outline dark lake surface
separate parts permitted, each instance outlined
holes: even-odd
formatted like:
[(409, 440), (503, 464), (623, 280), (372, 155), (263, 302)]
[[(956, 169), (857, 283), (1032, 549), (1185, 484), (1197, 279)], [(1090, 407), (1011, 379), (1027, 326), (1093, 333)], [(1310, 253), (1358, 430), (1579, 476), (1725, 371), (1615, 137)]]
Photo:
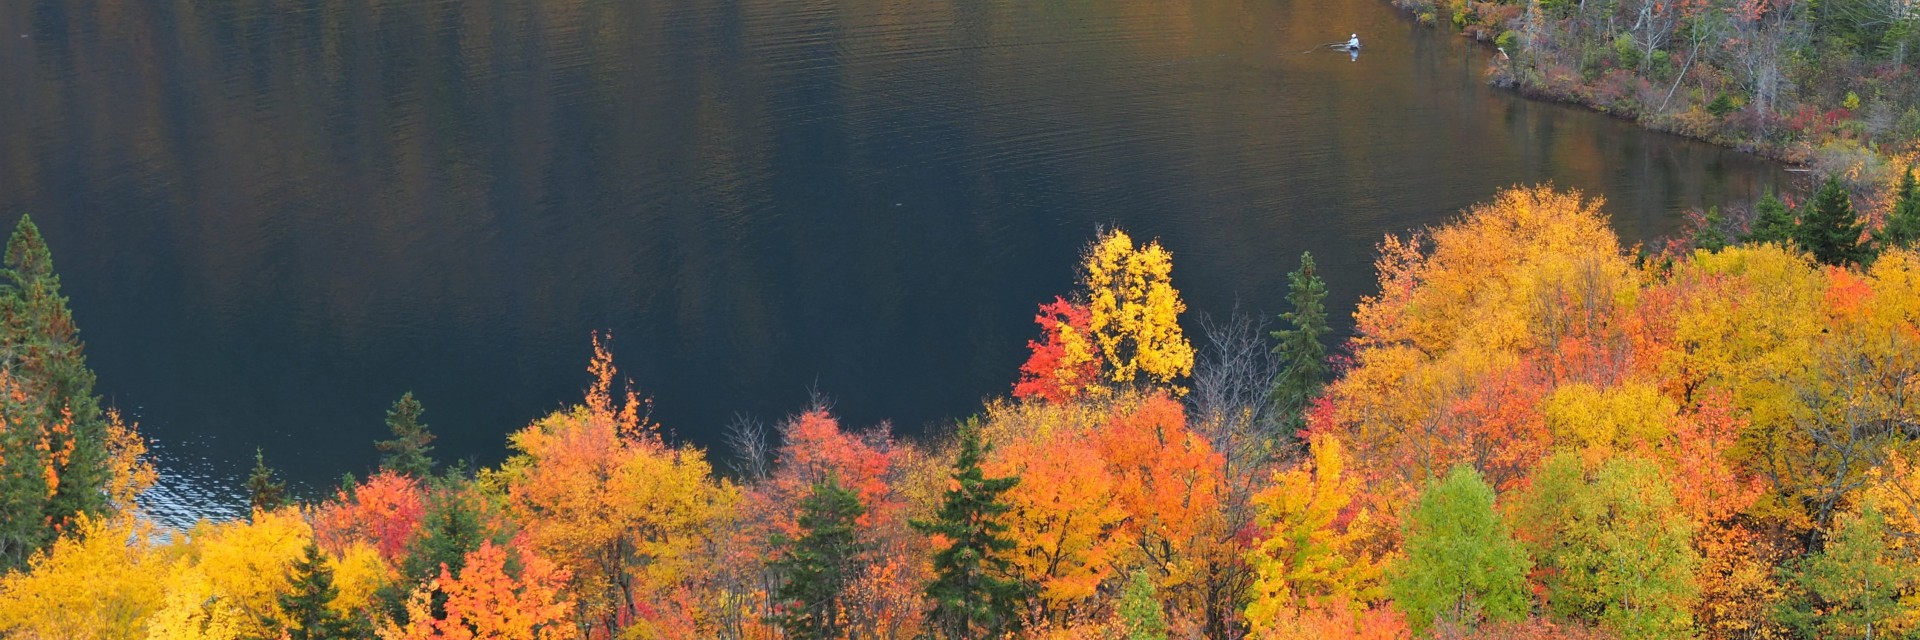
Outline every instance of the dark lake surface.
[[(1162, 240), (1175, 255), (1175, 280), (1194, 312), (1280, 311), (1286, 274), (1306, 248), (1318, 256), (1340, 315), (1372, 287), (1371, 252), (1381, 236), (1439, 222), (1504, 185), (1548, 181), (1607, 197), (1616, 228), (1631, 242), (1674, 231), (1687, 208), (1748, 199), (1786, 175), (1753, 157), (1655, 134), (1591, 113), (1523, 100), (1483, 85), (1487, 51), (1405, 19), (1380, 0), (13, 0), (0, 3), (0, 218), (30, 211), (47, 235), (107, 401), (136, 415), (154, 441), (164, 480), (151, 505), (171, 520), (229, 513), (255, 447), (309, 491), (375, 464), (384, 408), (409, 389), (425, 403), (443, 457), (498, 462), (506, 433), (580, 395), (592, 329), (612, 329), (618, 364), (655, 403), (655, 417), (682, 439), (709, 445), (736, 411), (772, 421), (803, 407), (817, 388), (856, 426), (891, 420), (903, 433), (971, 412), (1013, 382), (1036, 304), (1071, 289), (1078, 250), (1103, 223)], [(1313, 48), (1357, 31), (1368, 46), (1358, 57)]]

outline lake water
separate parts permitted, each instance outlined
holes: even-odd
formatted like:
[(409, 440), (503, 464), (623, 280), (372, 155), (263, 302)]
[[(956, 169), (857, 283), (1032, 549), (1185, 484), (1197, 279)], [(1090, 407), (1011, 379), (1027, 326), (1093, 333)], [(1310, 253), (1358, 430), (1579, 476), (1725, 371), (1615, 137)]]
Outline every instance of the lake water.
[[(680, 438), (708, 445), (736, 412), (771, 421), (803, 407), (816, 388), (854, 425), (890, 420), (903, 433), (974, 411), (1013, 382), (1036, 304), (1072, 288), (1077, 252), (1102, 224), (1161, 239), (1175, 255), (1175, 279), (1194, 312), (1278, 311), (1299, 252), (1315, 251), (1341, 315), (1371, 286), (1371, 249), (1382, 236), (1438, 222), (1505, 185), (1549, 180), (1606, 197), (1617, 229), (1632, 242), (1673, 231), (1686, 208), (1750, 198), (1786, 175), (1753, 157), (1646, 132), (1596, 114), (1523, 100), (1483, 85), (1488, 51), (1407, 20), (1380, 0), (21, 0), (0, 3), (0, 214), (32, 213), (47, 235), (105, 398), (140, 418), (165, 474), (151, 505), (171, 520), (230, 513), (255, 447), (309, 491), (374, 464), (384, 408), (409, 389), (425, 403), (443, 457), (498, 462), (508, 432), (580, 395), (592, 329), (612, 329), (618, 364), (656, 404), (655, 416)], [(1314, 48), (1358, 31), (1367, 47), (1359, 57)]]

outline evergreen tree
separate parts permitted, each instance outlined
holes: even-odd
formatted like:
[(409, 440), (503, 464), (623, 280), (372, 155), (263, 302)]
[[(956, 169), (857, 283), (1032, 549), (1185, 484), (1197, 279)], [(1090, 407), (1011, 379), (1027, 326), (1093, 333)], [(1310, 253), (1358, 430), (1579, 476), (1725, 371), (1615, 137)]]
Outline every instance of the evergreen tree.
[(1793, 241), (1810, 254), (1819, 262), (1836, 266), (1871, 262), (1871, 247), (1862, 245), (1860, 241), (1863, 225), (1856, 217), (1847, 189), (1836, 176), (1829, 176), (1817, 193), (1794, 230)]
[(1444, 480), (1430, 486), (1420, 497), (1406, 523), (1403, 559), (1392, 568), (1387, 591), (1405, 615), (1418, 636), (1438, 620), (1461, 626), (1472, 626), (1482, 618), (1504, 621), (1517, 621), (1529, 612), (1525, 578), (1532, 564), (1494, 511), (1494, 491), (1471, 466), (1457, 465)]
[(1117, 606), (1118, 614), (1126, 628), (1126, 640), (1167, 640), (1169, 633), (1162, 606), (1151, 578), (1145, 571), (1135, 571), (1121, 595), (1121, 600)]
[(287, 504), (285, 483), (275, 478), (276, 472), (264, 462), (264, 452), (256, 448), (256, 464), (245, 483), (249, 493), (251, 510), (258, 512), (277, 509)]
[[(479, 548), (483, 542), (491, 542), (498, 546), (506, 546), (511, 538), (510, 532), (499, 529), (499, 520), (486, 511), (487, 505), (472, 496), (471, 480), (458, 473), (449, 473), (446, 477), (431, 479), (419, 530), (408, 543), (398, 566), (400, 577), (375, 593), (382, 606), (394, 620), (404, 623), (407, 615), (404, 604), (411, 586), (437, 577), (443, 565), (456, 576), (464, 569), (466, 556)], [(436, 617), (444, 617), (445, 594), (434, 594), (430, 612)]]
[(823, 640), (844, 637), (847, 632), (843, 601), (846, 590), (858, 575), (867, 550), (859, 538), (855, 522), (865, 511), (855, 492), (839, 484), (836, 477), (830, 475), (824, 481), (814, 484), (811, 494), (802, 502), (797, 522), (802, 533), (798, 539), (789, 540), (777, 535), (775, 545), (783, 549), (771, 567), (786, 580), (776, 591), (777, 606), (774, 621), (784, 629), (788, 638), (799, 640)]
[(8, 428), (0, 436), (0, 570), (20, 567), (31, 553), (52, 542), (56, 531), (78, 514), (101, 515), (109, 506), (104, 490), (108, 480), (105, 416), (93, 391), (95, 376), (85, 363), (84, 348), (53, 267), (50, 251), (30, 217), (22, 216), (8, 242), (0, 277), (0, 371), (21, 400), (5, 399), (4, 416)]
[(1294, 309), (1279, 316), (1292, 328), (1274, 331), (1271, 335), (1279, 341), (1273, 350), (1281, 359), (1283, 368), (1275, 380), (1271, 395), (1277, 409), (1282, 433), (1296, 434), (1305, 427), (1305, 413), (1310, 403), (1322, 393), (1328, 378), (1327, 351), (1321, 339), (1328, 331), (1324, 302), (1326, 291), (1325, 282), (1318, 276), (1311, 252), (1302, 252), (1299, 269), (1289, 274), (1289, 301)]
[(363, 623), (357, 624), (328, 606), (340, 595), (333, 582), (333, 575), (325, 557), (315, 543), (309, 542), (305, 549), (305, 555), (290, 568), (290, 592), (278, 595), (279, 613), (263, 621), (267, 628), (281, 633), (275, 637), (285, 640), (348, 640), (370, 636), (371, 629)]
[(1876, 242), (1883, 247), (1913, 248), (1920, 239), (1920, 186), (1916, 181), (1913, 170), (1909, 168), (1905, 173), (1902, 180), (1895, 193), (1895, 202), (1883, 227), (1875, 233)]
[(940, 507), (931, 521), (912, 520), (912, 526), (923, 533), (942, 536), (950, 542), (934, 554), (935, 579), (925, 590), (932, 605), (927, 618), (934, 637), (952, 640), (970, 640), (992, 637), (1015, 622), (1012, 611), (1022, 595), (1019, 583), (1010, 578), (1011, 565), (1004, 555), (1016, 546), (1006, 533), (1007, 526), (998, 518), (1010, 508), (1002, 495), (1018, 483), (1018, 477), (986, 478), (980, 464), (985, 451), (975, 424), (960, 429), (960, 451), (950, 476), (957, 485), (944, 493)]
[(1708, 209), (1700, 227), (1694, 231), (1691, 241), (1692, 246), (1697, 249), (1702, 249), (1712, 252), (1719, 252), (1728, 246), (1729, 241), (1722, 227), (1725, 223), (1724, 218), (1717, 206)]
[(1786, 204), (1771, 192), (1767, 192), (1755, 205), (1755, 217), (1747, 233), (1740, 238), (1743, 243), (1756, 244), (1772, 243), (1784, 246), (1792, 242), (1795, 223), (1795, 217)]
[(376, 448), (384, 453), (381, 463), (381, 468), (416, 478), (425, 478), (430, 474), (435, 462), (429, 455), (433, 448), (429, 443), (436, 438), (420, 420), (425, 408), (413, 397), (412, 392), (406, 392), (386, 413), (386, 423), (392, 434), (393, 439), (376, 442)]

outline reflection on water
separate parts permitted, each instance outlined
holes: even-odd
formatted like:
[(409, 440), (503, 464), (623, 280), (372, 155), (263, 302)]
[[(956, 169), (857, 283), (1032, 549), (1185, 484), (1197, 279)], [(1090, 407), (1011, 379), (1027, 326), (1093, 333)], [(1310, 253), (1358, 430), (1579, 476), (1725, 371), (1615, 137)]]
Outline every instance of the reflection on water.
[[(409, 389), (425, 402), (444, 457), (498, 461), (505, 432), (579, 394), (590, 329), (611, 328), (624, 371), (657, 400), (657, 418), (681, 436), (704, 444), (736, 410), (776, 419), (821, 389), (855, 425), (891, 419), (905, 431), (970, 411), (1011, 384), (1037, 303), (1070, 288), (1076, 250), (1103, 223), (1162, 238), (1177, 257), (1176, 279), (1196, 311), (1278, 310), (1295, 255), (1315, 250), (1341, 313), (1369, 286), (1370, 248), (1382, 235), (1432, 223), (1508, 184), (1546, 180), (1608, 196), (1617, 227), (1634, 241), (1672, 230), (1683, 208), (1751, 196), (1781, 174), (1749, 157), (1638, 131), (1600, 116), (1516, 100), (1483, 87), (1484, 53), (1404, 21), (1378, 0), (1117, 0), (1098, 2), (983, 0), (20, 0), (0, 5), (0, 213), (34, 212), (48, 236), (109, 402), (139, 407), (167, 479), (152, 506), (177, 518), (229, 514), (254, 447), (309, 488), (373, 464), (385, 406)], [(1369, 45), (1363, 57), (1320, 46), (1357, 30)]]

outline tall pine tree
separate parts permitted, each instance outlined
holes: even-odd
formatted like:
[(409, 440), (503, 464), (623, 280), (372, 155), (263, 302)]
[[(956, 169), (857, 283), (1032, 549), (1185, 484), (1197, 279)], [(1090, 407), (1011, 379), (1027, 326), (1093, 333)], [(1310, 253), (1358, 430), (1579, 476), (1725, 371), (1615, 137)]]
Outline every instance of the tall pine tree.
[(250, 497), (250, 507), (255, 512), (271, 511), (286, 505), (288, 501), (284, 482), (276, 479), (276, 472), (264, 462), (263, 450), (256, 448), (256, 464), (245, 483)]
[(8, 428), (0, 436), (0, 570), (18, 568), (32, 552), (51, 542), (56, 531), (78, 514), (100, 515), (109, 507), (104, 489), (109, 479), (105, 415), (93, 390), (95, 375), (86, 365), (83, 346), (53, 267), (50, 251), (31, 217), (22, 216), (8, 242), (0, 275), (0, 368), (8, 394), (0, 410)]
[(1296, 434), (1305, 427), (1305, 412), (1309, 404), (1322, 393), (1328, 378), (1327, 352), (1321, 338), (1328, 332), (1324, 302), (1326, 291), (1325, 282), (1318, 276), (1311, 252), (1302, 252), (1299, 269), (1289, 274), (1289, 301), (1294, 310), (1281, 314), (1281, 319), (1291, 327), (1274, 331), (1271, 335), (1279, 341), (1273, 350), (1281, 360), (1282, 368), (1275, 380), (1271, 395), (1283, 433)]
[(286, 640), (349, 640), (371, 636), (372, 628), (363, 622), (357, 623), (329, 607), (339, 594), (333, 580), (333, 573), (324, 556), (316, 544), (309, 542), (305, 549), (304, 556), (290, 568), (290, 590), (277, 596), (280, 611), (262, 621), (267, 628), (281, 634), (274, 637)]
[(810, 495), (802, 502), (798, 519), (801, 537), (791, 540), (777, 538), (774, 543), (783, 549), (771, 567), (786, 580), (776, 591), (777, 610), (773, 620), (785, 630), (787, 637), (797, 640), (823, 640), (844, 637), (847, 632), (843, 598), (849, 586), (858, 575), (867, 550), (856, 529), (856, 521), (865, 511), (855, 492), (841, 485), (835, 476), (830, 475), (823, 481), (815, 484)]
[(1895, 192), (1895, 201), (1891, 211), (1882, 228), (1875, 233), (1876, 241), (1883, 247), (1913, 248), (1920, 239), (1920, 184), (1917, 184), (1912, 167), (1908, 168)]
[(376, 448), (383, 453), (381, 468), (416, 478), (426, 478), (430, 473), (436, 461), (429, 455), (434, 448), (428, 444), (436, 438), (420, 420), (425, 408), (407, 391), (386, 413), (386, 423), (393, 435), (393, 439), (376, 442)]
[(1743, 234), (1740, 239), (1743, 243), (1758, 244), (1772, 243), (1785, 246), (1792, 242), (1796, 222), (1793, 213), (1782, 200), (1769, 191), (1755, 205), (1755, 216), (1747, 233)]
[(1871, 262), (1871, 248), (1859, 242), (1864, 225), (1858, 219), (1851, 205), (1850, 195), (1837, 176), (1829, 176), (1817, 193), (1794, 230), (1793, 240), (1819, 262), (1836, 266)]
[(950, 640), (971, 640), (994, 637), (1015, 623), (1014, 609), (1022, 595), (1022, 587), (1011, 576), (1011, 564), (1004, 556), (1016, 546), (999, 517), (1011, 508), (1002, 496), (1019, 482), (1017, 477), (986, 478), (980, 465), (985, 449), (976, 425), (966, 425), (959, 431), (960, 449), (950, 477), (955, 481), (954, 487), (946, 491), (933, 520), (911, 522), (920, 532), (943, 537), (949, 544), (934, 554), (935, 579), (925, 590), (931, 605), (927, 622), (934, 637)]

